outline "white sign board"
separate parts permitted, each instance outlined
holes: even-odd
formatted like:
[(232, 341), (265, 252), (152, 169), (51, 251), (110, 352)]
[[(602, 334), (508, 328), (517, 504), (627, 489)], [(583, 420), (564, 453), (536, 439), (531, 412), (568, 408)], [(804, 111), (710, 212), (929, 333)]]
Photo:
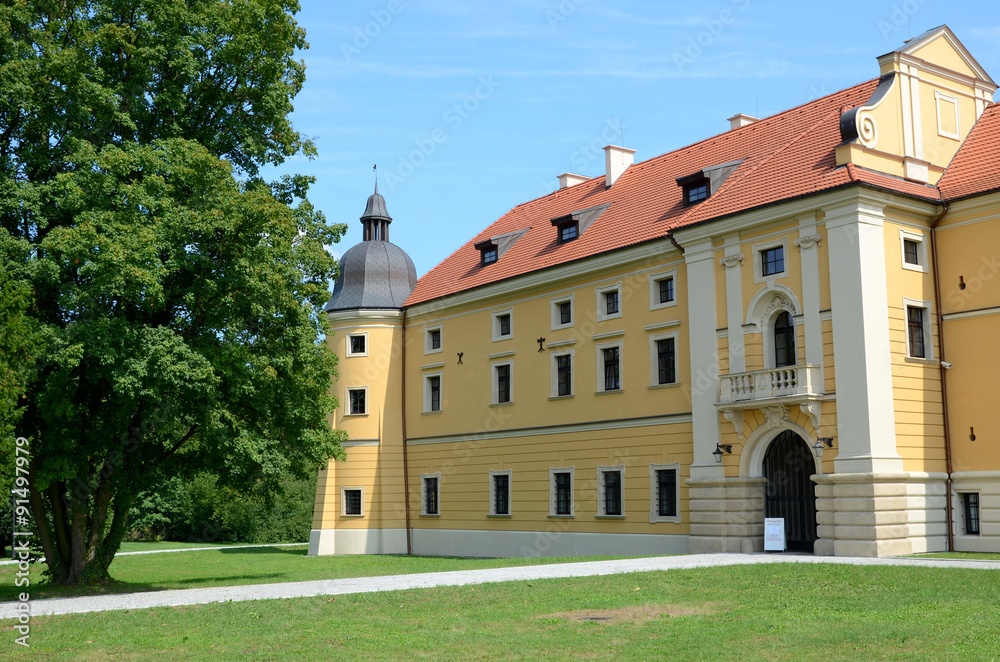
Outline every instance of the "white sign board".
[(765, 534), (764, 551), (785, 551), (787, 548), (785, 536), (785, 527), (783, 518), (765, 518), (764, 523)]

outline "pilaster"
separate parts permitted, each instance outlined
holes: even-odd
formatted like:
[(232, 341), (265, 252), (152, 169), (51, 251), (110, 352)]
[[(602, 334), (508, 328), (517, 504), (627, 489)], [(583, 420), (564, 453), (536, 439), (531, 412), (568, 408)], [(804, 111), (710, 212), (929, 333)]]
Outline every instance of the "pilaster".
[(822, 324), (820, 315), (821, 301), (819, 265), (819, 249), (822, 239), (817, 229), (814, 213), (799, 220), (799, 236), (794, 243), (800, 252), (803, 301), (801, 302), (805, 329), (806, 363), (819, 366), (819, 385), (825, 385), (823, 366), (824, 356), (822, 333)]
[(716, 464), (712, 453), (720, 438), (719, 416), (715, 405), (718, 393), (719, 363), (718, 341), (716, 334), (717, 325), (715, 272), (716, 266), (711, 237), (692, 242), (686, 249), (685, 254), (689, 306), (689, 345), (691, 361), (691, 394), (693, 441), (693, 463), (691, 469), (691, 477), (716, 477), (722, 475), (722, 466)]
[(725, 254), (720, 263), (725, 267), (729, 363), (729, 372), (732, 374), (745, 372), (745, 348), (743, 340), (742, 326), (744, 315), (743, 311), (742, 276), (741, 269), (744, 257), (740, 251), (739, 234), (733, 233), (725, 238)]

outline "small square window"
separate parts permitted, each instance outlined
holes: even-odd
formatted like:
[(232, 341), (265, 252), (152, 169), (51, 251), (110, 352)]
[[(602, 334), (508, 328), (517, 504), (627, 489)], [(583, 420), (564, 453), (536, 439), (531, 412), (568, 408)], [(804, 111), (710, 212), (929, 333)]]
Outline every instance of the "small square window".
[(649, 274), (648, 278), (649, 288), (649, 306), (650, 310), (655, 310), (677, 305), (677, 269), (672, 269), (668, 271)]
[(572, 294), (571, 295), (550, 299), (550, 305), (551, 309), (550, 316), (550, 324), (551, 330), (554, 330), (572, 327), (574, 315), (573, 310), (574, 305), (573, 302), (574, 298)]
[(363, 388), (347, 388), (348, 404), (348, 411), (350, 415), (364, 415), (368, 413), (367, 408), (367, 389)]
[(363, 488), (342, 488), (342, 515), (349, 516), (363, 516)]
[(624, 516), (623, 505), (623, 479), (624, 467), (620, 465), (615, 467), (598, 467), (598, 516), (619, 517)]
[(498, 257), (498, 251), (496, 247), (487, 248), (482, 251), (482, 264), (487, 265), (491, 264), (497, 261)]
[(578, 223), (571, 223), (559, 226), (559, 239), (560, 243), (565, 243), (574, 240), (578, 237)]
[(492, 339), (494, 342), (511, 339), (513, 330), (512, 323), (513, 319), (512, 314), (512, 309), (509, 308), (502, 311), (496, 311), (492, 312)]
[(901, 265), (903, 269), (927, 273), (928, 269), (927, 264), (926, 245), (922, 234), (904, 229), (900, 229), (899, 233), (901, 245), (902, 261)]
[(596, 288), (597, 298), (597, 320), (600, 321), (621, 317), (622, 313), (622, 282)]
[(503, 471), (490, 471), (490, 515), (499, 516), (508, 516), (511, 514), (510, 503), (510, 490), (511, 470)]
[(784, 259), (784, 251), (783, 246), (778, 246), (760, 251), (761, 261), (761, 271), (763, 276), (769, 276), (785, 272)]
[(573, 481), (574, 472), (571, 467), (567, 469), (550, 469), (550, 516), (564, 516), (569, 517), (574, 516)]
[(440, 515), (439, 492), (440, 473), (421, 474), (421, 515)]
[(685, 199), (687, 204), (694, 204), (702, 201), (709, 197), (708, 183), (701, 183), (699, 184), (690, 185), (685, 188)]
[(918, 242), (908, 239), (904, 239), (903, 243), (904, 251), (904, 261), (908, 264), (915, 265), (919, 265), (919, 246)]
[(979, 493), (962, 493), (962, 498), (965, 520), (965, 535), (980, 535), (980, 518)]
[(425, 334), (425, 354), (434, 353), (442, 351), (442, 331), (439, 325), (438, 327), (426, 329)]
[(367, 356), (367, 333), (360, 333), (356, 334), (350, 334), (347, 338), (347, 356)]

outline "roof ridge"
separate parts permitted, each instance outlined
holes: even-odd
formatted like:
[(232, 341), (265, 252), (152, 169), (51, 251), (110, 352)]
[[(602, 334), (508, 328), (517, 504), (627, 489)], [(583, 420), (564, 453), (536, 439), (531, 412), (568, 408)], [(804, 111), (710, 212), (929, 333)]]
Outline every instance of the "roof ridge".
[[(711, 196), (707, 202), (718, 199), (722, 195), (727, 192), (780, 154), (829, 120), (831, 116), (841, 113), (843, 109), (839, 108), (824, 115), (815, 123), (774, 150), (738, 177), (732, 176), (725, 181), (715, 195)], [(687, 218), (695, 213), (698, 207), (693, 207), (670, 225), (670, 230), (683, 226)], [(734, 175), (738, 174), (741, 168), (738, 168)], [(852, 173), (852, 181), (855, 179)]]

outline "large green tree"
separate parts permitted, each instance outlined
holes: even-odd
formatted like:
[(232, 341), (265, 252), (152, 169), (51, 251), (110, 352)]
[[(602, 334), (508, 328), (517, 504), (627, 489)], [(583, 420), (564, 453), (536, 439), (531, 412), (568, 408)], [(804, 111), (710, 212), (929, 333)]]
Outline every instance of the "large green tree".
[(259, 169), (315, 149), (292, 128), (288, 116), (305, 76), (294, 50), (306, 47), (304, 33), (293, 20), (299, 3), (287, 0), (11, 0), (0, 7), (0, 265), (3, 295), (33, 334), (30, 347), (0, 355), (23, 357), (12, 371), (15, 431), (31, 440), (30, 499), (38, 535), (54, 580), (65, 583), (105, 581), (137, 492), (163, 478), (209, 468), (230, 485), (279, 481), (290, 469), (304, 476), (341, 453), (341, 434), (329, 428), (325, 416), (336, 404), (327, 393), (336, 360), (321, 341), (326, 326), (322, 310), (337, 265), (323, 247), (339, 240), (344, 226), (330, 226), (306, 199), (310, 178), (295, 175), (267, 184)]

